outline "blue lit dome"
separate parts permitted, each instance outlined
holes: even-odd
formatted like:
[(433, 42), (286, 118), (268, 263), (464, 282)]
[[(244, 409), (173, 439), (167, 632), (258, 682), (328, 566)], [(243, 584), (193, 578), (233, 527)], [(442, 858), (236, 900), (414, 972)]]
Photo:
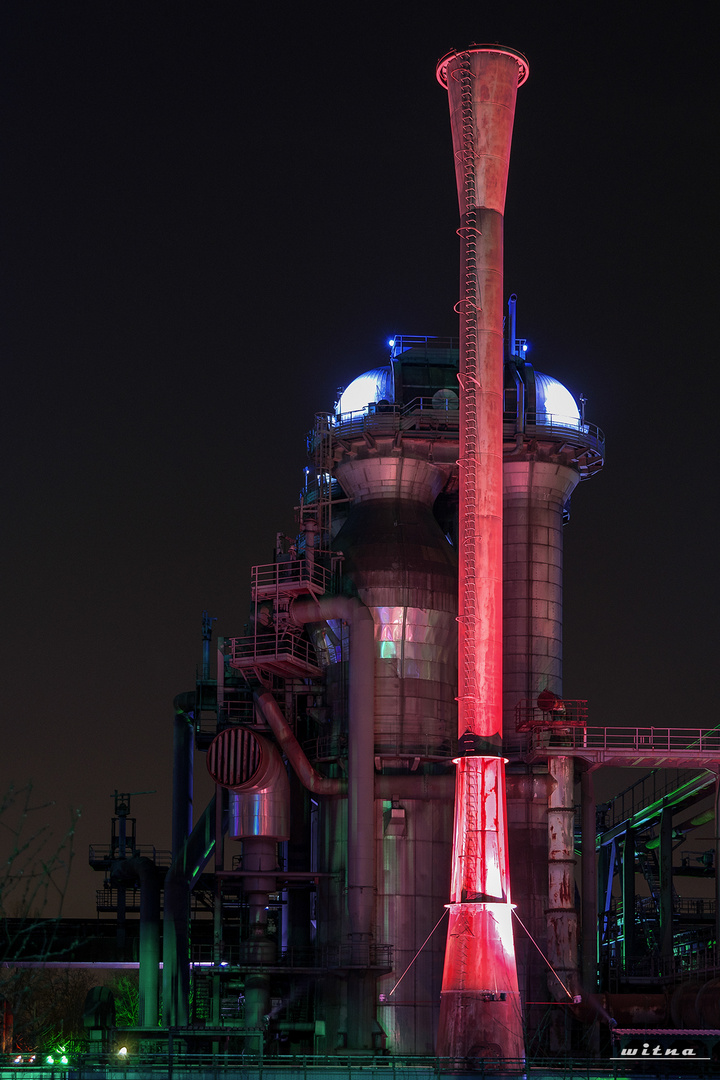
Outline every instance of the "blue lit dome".
[(552, 377), (535, 370), (536, 404), (536, 423), (571, 428), (578, 431), (580, 424), (580, 412), (577, 404), (571, 392), (561, 383)]
[(336, 407), (336, 416), (359, 413), (365, 411), (369, 405), (381, 401), (394, 402), (394, 391), (392, 370), (390, 366), (383, 366), (366, 372), (354, 379), (342, 393)]

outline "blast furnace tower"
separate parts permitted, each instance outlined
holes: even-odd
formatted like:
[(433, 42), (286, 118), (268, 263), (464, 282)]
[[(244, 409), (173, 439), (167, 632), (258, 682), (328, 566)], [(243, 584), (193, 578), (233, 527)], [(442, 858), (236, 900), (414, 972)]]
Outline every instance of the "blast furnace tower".
[[(311, 463), (299, 507), (297, 537), (277, 537), (274, 562), (253, 569), (249, 633), (220, 642), (217, 680), (200, 680), (195, 712), (196, 729), (216, 783), (231, 793), (226, 829), (240, 849), (216, 881), (216, 932), (223, 965), (197, 977), (209, 987), (194, 998), (211, 1001), (218, 1017), (235, 989), (244, 1002), (235, 1026), (252, 1053), (263, 1047), (335, 1053), (347, 1049), (432, 1055), (439, 1017), (453, 833), (454, 762), (468, 747), (457, 735), (457, 583), (459, 455), (458, 343), (454, 340), (399, 336), (392, 341), (388, 363), (360, 375), (342, 394), (332, 413), (318, 413), (309, 441)], [(506, 498), (514, 506), (519, 466), (526, 472), (519, 516), (536, 503), (547, 511), (547, 472), (585, 476), (599, 460), (601, 435), (583, 421), (569, 391), (525, 362), (514, 336), (514, 300), (508, 325), (502, 436)], [(543, 936), (547, 904), (547, 802), (540, 812), (528, 806), (527, 785), (549, 791), (545, 773), (510, 757), (510, 826), (517, 834), (515, 901), (526, 917), (537, 903)], [(553, 658), (553, 684), (539, 643), (521, 678), (511, 669), (507, 694), (513, 705), (505, 753), (512, 754), (518, 701), (546, 689), (560, 695), (558, 657)], [(527, 593), (548, 588), (535, 564), (547, 565), (531, 544), (519, 574), (515, 560), (505, 562), (508, 597), (519, 580)], [(521, 949), (520, 990), (537, 978), (538, 967)], [(519, 655), (511, 616), (505, 654)], [(550, 543), (533, 516), (532, 544)], [(549, 508), (561, 528), (563, 498)], [(533, 813), (541, 818), (545, 834), (532, 833)], [(539, 843), (540, 855), (528, 856), (527, 842)], [(505, 549), (519, 542), (511, 530)], [(551, 411), (561, 398), (565, 413)]]
[(230, 642), (229, 667), (265, 687), (256, 697), (260, 722), (268, 721), (283, 741), (299, 733), (305, 749), (295, 742), (289, 756), (301, 784), (298, 800), (308, 802), (312, 834), (297, 842), (318, 870), (314, 931), (305, 937), (328, 962), (313, 992), (325, 1024), (324, 1047), (365, 1049), (387, 1045), (402, 1052), (433, 1053), (443, 946), (440, 933), (421, 949), (444, 913), (449, 876), (456, 705), (457, 579), (455, 546), (446, 534), (455, 531), (458, 423), (455, 342), (424, 338), (396, 338), (389, 364), (361, 375), (344, 391), (333, 414), (318, 414), (311, 441), (312, 473), (298, 512), (301, 531), (296, 540), (284, 541), (276, 564), (255, 570), (253, 637)]
[[(574, 850), (575, 760), (556, 754), (529, 765), (524, 752), (528, 730), (562, 732), (562, 728), (586, 723), (585, 703), (564, 701), (562, 679), (563, 530), (574, 488), (603, 467), (604, 437), (597, 427), (587, 422), (570, 392), (556, 380), (533, 369), (524, 359), (524, 342), (516, 337), (515, 296), (509, 302), (506, 340), (503, 493), (504, 537), (503, 714), (505, 752), (507, 759), (507, 806), (514, 894), (525, 929), (516, 935), (520, 984), (525, 1002), (546, 1002), (549, 988), (552, 999), (566, 1001), (580, 992)], [(526, 1006), (526, 1020), (535, 1029), (546, 1007)], [(546, 955), (554, 975), (541, 960), (537, 947)]]

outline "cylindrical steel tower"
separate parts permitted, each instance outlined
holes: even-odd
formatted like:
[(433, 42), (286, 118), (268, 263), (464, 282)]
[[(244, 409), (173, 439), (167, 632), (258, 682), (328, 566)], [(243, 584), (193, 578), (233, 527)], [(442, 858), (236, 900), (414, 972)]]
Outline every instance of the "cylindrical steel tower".
[[(566, 1001), (568, 994), (577, 992), (577, 914), (575, 906), (574, 853), (574, 771), (572, 759), (555, 754), (530, 766), (522, 756), (522, 744), (527, 735), (516, 730), (517, 716), (542, 715), (538, 701), (555, 701), (558, 710), (546, 716), (557, 729), (564, 714), (562, 674), (563, 532), (570, 496), (578, 483), (602, 468), (603, 434), (585, 420), (570, 392), (556, 380), (534, 369), (515, 345), (514, 296), (510, 302), (507, 342), (504, 485), (504, 718), (504, 743), (509, 763), (507, 769), (508, 830), (514, 893), (519, 915), (533, 940), (523, 931), (516, 937), (520, 992), (527, 1002), (545, 1002), (549, 997)], [(547, 1005), (531, 1005), (526, 1008), (526, 1026), (535, 1030), (547, 1010)], [(538, 951), (547, 956), (552, 972)]]
[[(548, 918), (549, 898), (548, 799), (573, 806), (573, 786), (560, 792), (544, 764), (532, 767), (514, 761), (516, 707), (520, 701), (535, 701), (543, 690), (562, 697), (562, 591), (563, 510), (580, 477), (577, 470), (553, 457), (548, 440), (541, 444), (528, 438), (518, 447), (511, 442), (504, 465), (504, 731), (508, 757), (507, 796), (509, 835), (514, 894), (521, 920), (543, 952), (548, 955)], [(547, 1001), (548, 967), (524, 931), (517, 934), (517, 957), (520, 990), (525, 1001), (538, 1002)], [(546, 1011), (546, 1006), (529, 1006), (528, 1017), (532, 1026)], [(574, 887), (565, 893), (574, 912)], [(564, 861), (561, 868), (567, 873), (573, 868)], [(557, 856), (558, 846), (553, 840), (552, 849)], [(560, 863), (551, 867), (557, 873)]]
[(520, 53), (494, 46), (474, 46), (466, 51), (449, 53), (438, 65), (438, 80), (448, 89), (461, 223), (460, 356), (459, 698), (458, 728), (462, 757), (458, 759), (451, 901), (437, 1052), (454, 1056), (524, 1058), (521, 1008), (516, 974), (506, 840), (504, 766), (502, 755), (502, 592), (503, 304), (503, 217), (517, 87), (528, 77), (528, 63)]
[[(362, 375), (345, 391), (332, 424), (324, 468), (336, 479), (348, 501), (337, 506), (335, 524), (341, 526), (331, 545), (344, 554), (343, 577), (372, 615), (376, 637), (372, 682), (363, 689), (374, 701), (374, 833), (375, 853), (373, 941), (392, 944), (393, 971), (371, 975), (365, 994), (380, 1007), (373, 1010), (377, 1037), (387, 1037), (387, 1048), (398, 1053), (433, 1053), (442, 966), (442, 935), (438, 933), (423, 951), (423, 944), (442, 915), (450, 878), (451, 788), (446, 781), (456, 723), (456, 555), (432, 511), (439, 494), (455, 484), (457, 452), (457, 409), (449, 411), (432, 396), (449, 392), (454, 398), (455, 350), (421, 342), (397, 355), (390, 367)], [(345, 831), (343, 801), (321, 805), (321, 856), (328, 871), (342, 871), (344, 851), (335, 839)], [(336, 980), (329, 980), (324, 999), (328, 1048), (334, 1049), (342, 1027), (362, 1038), (356, 1014), (343, 1017), (343, 986)], [(332, 885), (321, 893), (322, 933), (328, 941), (343, 940), (351, 929)], [(416, 383), (431, 370), (436, 381), (421, 387)], [(338, 736), (344, 735), (337, 708), (333, 720)], [(364, 1044), (371, 1045), (372, 1030), (366, 1025)], [(393, 987), (412, 963), (397, 992)], [(327, 671), (329, 685), (341, 675)], [(364, 791), (362, 798), (372, 800), (373, 791)]]

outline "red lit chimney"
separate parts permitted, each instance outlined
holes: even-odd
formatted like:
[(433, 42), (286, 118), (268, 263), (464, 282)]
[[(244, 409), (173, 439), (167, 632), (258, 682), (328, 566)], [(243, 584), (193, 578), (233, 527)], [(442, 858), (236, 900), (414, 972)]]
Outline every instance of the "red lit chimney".
[(517, 87), (527, 79), (528, 63), (520, 53), (498, 46), (474, 45), (465, 51), (448, 53), (438, 64), (437, 79), (448, 89), (460, 213), (461, 260), (459, 313), (460, 319), (460, 451), (458, 755), (449, 925), (443, 977), (437, 1052), (441, 1056), (524, 1059), (523, 1028), (514, 949), (506, 834), (504, 759), (502, 749), (503, 282), (503, 218)]

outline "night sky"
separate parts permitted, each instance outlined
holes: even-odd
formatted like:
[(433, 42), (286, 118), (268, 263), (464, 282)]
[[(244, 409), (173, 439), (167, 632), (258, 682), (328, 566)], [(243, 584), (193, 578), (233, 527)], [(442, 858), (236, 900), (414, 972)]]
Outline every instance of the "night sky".
[[(435, 81), (435, 61), (449, 49), (496, 40), (526, 53), (531, 77), (519, 91), (506, 215), (505, 287), (518, 294), (518, 333), (530, 340), (532, 363), (588, 397), (587, 417), (607, 432), (606, 470), (576, 491), (565, 539), (565, 695), (589, 699), (591, 722), (600, 725), (710, 726), (717, 722), (718, 669), (716, 271), (718, 157), (714, 44), (703, 2), (675, 6), (670, 20), (650, 3), (262, 5), (263, 15), (240, 3), (5, 1), (0, 11), (3, 416), (2, 641), (4, 688), (0, 790), (33, 779), (40, 800), (56, 804), (35, 816), (61, 829), (70, 806), (83, 808), (67, 914), (91, 914), (101, 878), (87, 867), (87, 844), (108, 842), (113, 791), (158, 791), (134, 800), (140, 842), (169, 846), (173, 696), (194, 686), (203, 608), (217, 618), (216, 633), (237, 635), (249, 616), (249, 567), (271, 561), (275, 532), (291, 532), (313, 413), (332, 408), (337, 388), (386, 359), (390, 334), (456, 334), (458, 213), (446, 92)], [(198, 812), (211, 789), (205, 779), (197, 783)]]

